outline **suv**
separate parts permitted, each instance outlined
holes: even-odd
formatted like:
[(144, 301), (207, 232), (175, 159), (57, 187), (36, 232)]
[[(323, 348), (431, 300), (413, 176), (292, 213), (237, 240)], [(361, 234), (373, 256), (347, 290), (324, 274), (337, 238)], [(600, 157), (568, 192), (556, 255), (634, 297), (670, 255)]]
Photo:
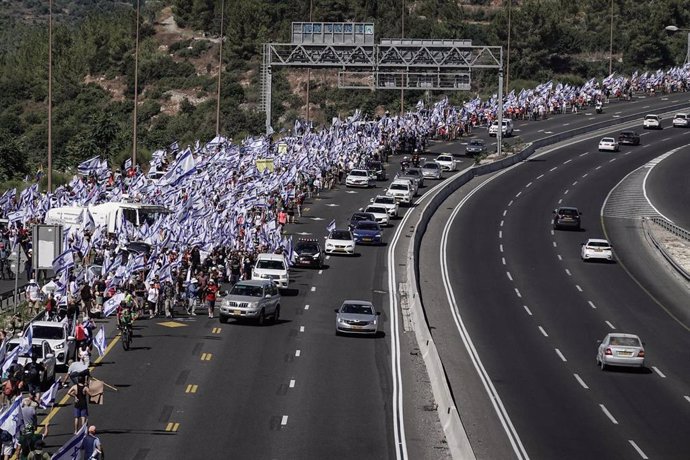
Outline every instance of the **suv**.
[(554, 216), (553, 219), (553, 229), (570, 228), (581, 229), (581, 214), (576, 207), (559, 207), (553, 211)]
[(322, 268), (324, 259), (324, 255), (319, 242), (317, 239), (299, 239), (294, 248), (291, 256), (292, 264), (296, 266), (305, 266), (309, 267)]
[(68, 324), (65, 322), (43, 321), (33, 321), (30, 326), (32, 330), (32, 342), (39, 343), (42, 341), (46, 341), (55, 355), (57, 366), (67, 365), (69, 359), (73, 359), (76, 353), (76, 344), (74, 336), (70, 336)]
[(658, 115), (652, 114), (647, 114), (649, 115), (645, 115), (643, 122), (643, 128), (646, 129), (662, 129), (661, 123), (661, 119)]
[[(513, 130), (513, 124), (511, 119), (502, 119), (502, 136), (507, 137), (512, 136)], [(494, 137), (497, 135), (498, 129), (498, 119), (492, 123), (489, 129), (489, 136)]]
[(391, 184), (387, 190), (386, 193), (387, 196), (392, 197), (399, 203), (403, 203), (409, 206), (412, 205), (413, 201), (414, 192), (412, 184), (407, 180), (394, 180)]
[(273, 322), (277, 322), (280, 314), (280, 302), (281, 298), (277, 287), (269, 280), (247, 280), (237, 282), (227, 294), (222, 299), (219, 319), (221, 323), (227, 323), (228, 319), (232, 318), (237, 320), (248, 319), (252, 319), (257, 321), (259, 325), (264, 325), (267, 317), (270, 317)]
[(677, 113), (674, 118), (672, 122), (673, 127), (688, 127), (689, 125), (690, 120), (690, 116), (686, 113)]
[(623, 131), (618, 135), (618, 140), (619, 144), (624, 145), (622, 144), (631, 145), (640, 145), (640, 137), (638, 133), (634, 131)]
[(287, 266), (285, 258), (282, 254), (262, 253), (257, 256), (255, 264), (252, 270), (252, 280), (272, 280), (274, 284), (280, 288), (288, 288), (289, 278)]
[[(32, 355), (36, 357), (36, 362), (43, 365), (44, 369), (41, 376), (41, 389), (45, 390), (55, 381), (56, 373), (56, 361), (55, 354), (46, 340), (40, 341), (32, 341), (31, 351), (24, 355), (20, 355), (16, 362), (23, 367), (30, 363)], [(7, 344), (7, 352), (9, 352), (22, 344), (22, 338), (16, 338), (10, 340)]]
[(370, 176), (375, 177), (376, 180), (381, 181), (386, 181), (387, 177), (386, 171), (382, 161), (373, 160), (368, 162), (368, 169)]

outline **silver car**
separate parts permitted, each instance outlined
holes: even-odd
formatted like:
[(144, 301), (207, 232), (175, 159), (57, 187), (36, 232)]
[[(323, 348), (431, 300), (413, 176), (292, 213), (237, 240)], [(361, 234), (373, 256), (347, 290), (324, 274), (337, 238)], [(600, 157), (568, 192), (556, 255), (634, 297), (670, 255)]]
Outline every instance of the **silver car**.
[(336, 317), (335, 334), (338, 335), (345, 333), (350, 334), (364, 334), (377, 335), (378, 329), (380, 312), (376, 311), (372, 303), (368, 301), (356, 300), (345, 300), (340, 308), (335, 309)]
[(442, 171), (441, 167), (438, 163), (432, 162), (428, 162), (423, 165), (421, 169), (424, 178), (427, 179), (440, 180), (442, 177), (441, 173)]
[(278, 289), (271, 280), (265, 279), (260, 280), (247, 280), (236, 283), (226, 296), (221, 298), (220, 316), (219, 317), (221, 323), (226, 323), (231, 318), (238, 320), (248, 319), (255, 320), (260, 325), (264, 325), (267, 318), (270, 317), (273, 322), (277, 322), (280, 315), (280, 304), (281, 298)]
[(645, 353), (642, 341), (637, 335), (624, 333), (608, 333), (601, 342), (598, 348), (596, 359), (598, 365), (604, 370), (609, 366), (638, 367), (644, 367)]

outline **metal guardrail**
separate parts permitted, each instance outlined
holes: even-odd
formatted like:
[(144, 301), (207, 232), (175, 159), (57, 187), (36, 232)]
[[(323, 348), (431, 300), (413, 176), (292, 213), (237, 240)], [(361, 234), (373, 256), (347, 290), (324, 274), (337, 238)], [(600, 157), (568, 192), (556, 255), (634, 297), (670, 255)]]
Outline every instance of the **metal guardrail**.
[(658, 241), (654, 236), (653, 232), (649, 229), (648, 224), (650, 222), (656, 224), (675, 235), (680, 237), (690, 242), (690, 232), (660, 217), (647, 217), (642, 219), (643, 228), (654, 246), (659, 250), (662, 255), (671, 265), (675, 270), (687, 280), (690, 281), (690, 275), (667, 251), (663, 244)]
[(686, 240), (686, 241), (690, 241), (690, 231), (684, 229), (661, 217), (654, 216), (647, 218), (654, 223), (660, 226), (674, 235), (682, 238)]

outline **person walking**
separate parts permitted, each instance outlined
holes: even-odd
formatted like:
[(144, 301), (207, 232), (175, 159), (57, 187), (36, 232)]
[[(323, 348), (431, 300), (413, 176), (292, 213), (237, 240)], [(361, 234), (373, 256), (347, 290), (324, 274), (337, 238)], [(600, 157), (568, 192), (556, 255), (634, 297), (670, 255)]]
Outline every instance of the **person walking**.
[(199, 296), (198, 289), (198, 282), (196, 278), (192, 278), (188, 284), (186, 289), (187, 305), (187, 314), (192, 316), (196, 316), (195, 308), (196, 308), (198, 296)]
[(210, 279), (208, 285), (205, 290), (205, 299), (209, 318), (214, 318), (214, 311), (217, 293), (219, 288), (218, 287), (213, 279)]
[(67, 394), (74, 398), (74, 434), (77, 434), (80, 428), (87, 423), (88, 417), (88, 401), (90, 394), (88, 386), (86, 384), (86, 378), (83, 376), (79, 376), (76, 384), (69, 389)]
[(83, 458), (85, 460), (102, 460), (104, 457), (104, 451), (103, 446), (100, 440), (96, 435), (96, 427), (92, 424), (88, 429), (87, 433), (82, 444)]
[(152, 318), (157, 314), (156, 309), (158, 301), (159, 295), (159, 290), (156, 284), (152, 283), (148, 289), (147, 294), (147, 304), (149, 312), (149, 317)]

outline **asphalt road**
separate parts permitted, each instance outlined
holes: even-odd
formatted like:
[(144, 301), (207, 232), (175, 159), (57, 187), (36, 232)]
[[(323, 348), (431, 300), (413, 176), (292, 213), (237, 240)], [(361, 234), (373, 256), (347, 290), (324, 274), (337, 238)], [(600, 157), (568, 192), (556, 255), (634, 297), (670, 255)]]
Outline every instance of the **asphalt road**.
[[(635, 274), (652, 272), (660, 279), (667, 276), (651, 256), (637, 254), (642, 241), (615, 246), (623, 264), (583, 264), (579, 258), (579, 245), (586, 238), (618, 233), (632, 224), (629, 219), (606, 219), (604, 229), (599, 213), (608, 192), (629, 172), (665, 152), (687, 144), (687, 136), (675, 129), (645, 133), (642, 147), (623, 147), (621, 153), (597, 153), (598, 138), (566, 145), (546, 155), (536, 157), (499, 175), (477, 178), (444, 203), (430, 225), (419, 255), (422, 295), (430, 324), (471, 442), (479, 458), (519, 458), (520, 443), (529, 458), (686, 458), (690, 447), (685, 427), (690, 426), (688, 411), (690, 346), (687, 324), (679, 323), (666, 311), (687, 308), (687, 293), (676, 287), (661, 290), (662, 281), (640, 285)], [(648, 364), (645, 372), (615, 371), (603, 373), (595, 366), (596, 341), (612, 330), (636, 332), (646, 341)], [(459, 333), (453, 310), (458, 312), (488, 376), (510, 419), (498, 419), (494, 410), (481, 381), (472, 374), (472, 364)], [(584, 231), (551, 233), (551, 210), (560, 204), (578, 206), (584, 213)], [(443, 272), (440, 251), (457, 305), (450, 305), (442, 285)], [(463, 205), (443, 239), (443, 230), (454, 208), (476, 188), (476, 192)], [(505, 433), (515, 431), (513, 447)], [(656, 108), (638, 106), (638, 110), (652, 111)]]
[[(690, 171), (690, 152), (687, 148), (677, 152), (658, 164), (649, 175), (647, 182), (647, 189), (650, 199), (659, 212), (678, 225), (686, 229), (690, 229), (690, 180), (688, 180), (688, 171)], [(685, 129), (677, 128), (673, 131), (686, 131)]]

